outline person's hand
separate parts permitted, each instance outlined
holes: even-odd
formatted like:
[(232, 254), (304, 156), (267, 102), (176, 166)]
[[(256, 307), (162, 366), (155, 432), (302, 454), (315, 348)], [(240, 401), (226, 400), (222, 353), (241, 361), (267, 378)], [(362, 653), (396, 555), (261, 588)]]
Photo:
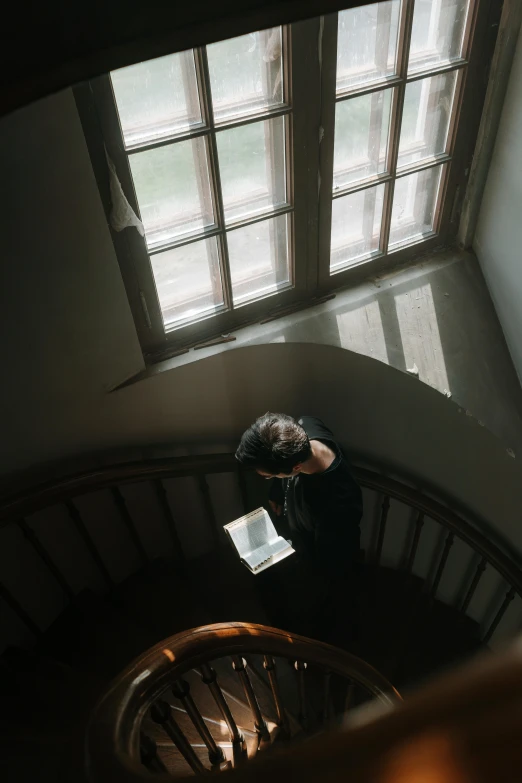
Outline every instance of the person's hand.
[(279, 517), (282, 515), (283, 511), (283, 505), (279, 504), (274, 501), (270, 500), (269, 503), (270, 506), (275, 515)]

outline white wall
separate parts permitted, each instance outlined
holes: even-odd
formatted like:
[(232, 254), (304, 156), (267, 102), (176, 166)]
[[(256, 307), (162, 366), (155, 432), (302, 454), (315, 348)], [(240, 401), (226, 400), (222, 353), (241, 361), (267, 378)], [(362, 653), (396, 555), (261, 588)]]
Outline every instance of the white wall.
[(5, 472), (63, 453), (63, 433), (68, 433), (68, 450), (75, 439), (76, 422), (104, 401), (107, 389), (143, 368), (143, 361), (72, 94), (69, 90), (21, 111), (0, 122), (0, 310), (2, 382), (0, 386), (0, 405), (2, 425), (0, 471)]
[(486, 187), (474, 242), (474, 248), (479, 259), (507, 341), (519, 378), (522, 383), (522, 31), (519, 38)]

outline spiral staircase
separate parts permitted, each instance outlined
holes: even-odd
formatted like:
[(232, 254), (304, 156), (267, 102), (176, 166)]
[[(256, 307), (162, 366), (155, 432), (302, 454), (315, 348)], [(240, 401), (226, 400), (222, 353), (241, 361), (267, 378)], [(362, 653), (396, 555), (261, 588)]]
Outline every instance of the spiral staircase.
[[(0, 666), (3, 705), (0, 773), (8, 781), (27, 781), (36, 775), (52, 781), (136, 781), (164, 775), (180, 777), (239, 768), (254, 757), (301, 743), (322, 732), (361, 721), (373, 708), (390, 709), (419, 683), (435, 673), (468, 658), (518, 629), (522, 584), (522, 573), (510, 555), (481, 531), (478, 521), (457, 513), (424, 490), (367, 469), (355, 468), (365, 496), (357, 634), (347, 634), (340, 648), (296, 635), (291, 628), (273, 629), (273, 613), (259, 581), (240, 564), (222, 533), (222, 524), (263, 502), (264, 485), (239, 467), (230, 454), (212, 455), (125, 463), (56, 480), (2, 499), (0, 514), (3, 555), (0, 594), (6, 640)], [(339, 625), (352, 622), (349, 615), (336, 618)], [(52, 606), (45, 620), (41, 608)]]

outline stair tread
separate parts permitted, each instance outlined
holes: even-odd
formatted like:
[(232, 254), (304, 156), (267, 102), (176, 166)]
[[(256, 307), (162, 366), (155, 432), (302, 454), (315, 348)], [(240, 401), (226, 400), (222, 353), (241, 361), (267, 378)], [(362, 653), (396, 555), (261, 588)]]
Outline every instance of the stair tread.
[[(464, 615), (460, 611), (437, 600), (430, 602), (422, 580), (415, 576), (388, 568), (370, 569), (366, 569), (362, 585), (362, 608), (368, 612), (367, 622), (363, 624), (360, 638), (350, 647), (351, 651), (368, 661), (397, 684), (397, 671), (400, 671), (400, 680), (407, 683), (422, 678), (476, 651), (480, 645), (479, 626), (475, 621)], [(368, 601), (373, 589), (373, 601)]]
[(36, 653), (9, 647), (2, 655), (2, 714), (0, 718), (0, 778), (18, 783), (34, 779), (35, 773), (39, 778), (60, 783), (80, 783), (84, 778), (83, 751), (85, 732), (90, 713), (103, 692), (106, 684), (100, 679), (77, 671), (58, 661), (40, 656)]
[(117, 587), (111, 600), (115, 606), (122, 607), (141, 625), (148, 628), (152, 636), (151, 645), (183, 630), (209, 623), (209, 615), (194, 588), (193, 579), (189, 573), (180, 571), (173, 562), (158, 558), (140, 572), (134, 575)]
[[(196, 671), (192, 670), (184, 674), (184, 679), (189, 683), (192, 696), (198, 708), (203, 716), (218, 724), (224, 737), (228, 737), (228, 733), (224, 726), (221, 714), (208, 687), (204, 684)], [(249, 732), (255, 731), (252, 715), (245, 701), (243, 693), (238, 699), (236, 693), (231, 690), (231, 682), (224, 676), (220, 667), (216, 666), (219, 683), (237, 725), (242, 727)], [(169, 689), (162, 698), (177, 708), (182, 708), (181, 702), (173, 696)], [(180, 723), (190, 723), (188, 717), (179, 712)]]
[(47, 631), (37, 646), (37, 650), (79, 669), (97, 673), (105, 677), (112, 677), (120, 671), (132, 660), (150, 646), (150, 637), (137, 622), (133, 622), (108, 601), (86, 591)]
[(256, 579), (240, 561), (236, 552), (232, 551), (232, 547), (224, 547), (215, 552), (190, 562), (190, 569), (194, 580), (199, 590), (212, 622), (223, 622), (234, 621), (267, 624), (268, 618), (259, 600), (258, 587)]

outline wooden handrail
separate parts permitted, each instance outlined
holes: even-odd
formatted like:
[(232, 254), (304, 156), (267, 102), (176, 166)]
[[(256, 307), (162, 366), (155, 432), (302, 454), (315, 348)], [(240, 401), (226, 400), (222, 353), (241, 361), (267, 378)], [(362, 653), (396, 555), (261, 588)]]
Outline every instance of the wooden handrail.
[[(522, 706), (522, 649), (520, 640), (507, 652), (481, 658), (415, 692), (396, 710), (341, 732), (331, 732), (259, 758), (255, 762), (228, 772), (233, 783), (288, 783), (294, 781), (301, 783), (337, 783), (343, 779), (354, 783), (393, 783), (425, 780), (450, 781), (454, 783), (510, 783), (518, 780), (522, 757), (520, 738)], [(92, 723), (87, 743), (89, 778), (90, 783), (151, 783), (150, 773), (127, 760), (120, 747), (115, 754), (108, 724)], [(153, 776), (158, 783), (167, 783), (173, 779), (164, 774)]]
[[(38, 485), (31, 489), (0, 498), (0, 528), (13, 523), (18, 523), (20, 519), (43, 508), (93, 491), (133, 482), (229, 472), (236, 472), (241, 476), (243, 470), (231, 453), (176, 457), (123, 463), (83, 472)], [(380, 493), (410, 506), (455, 534), (492, 565), (517, 593), (522, 596), (522, 571), (513, 560), (475, 526), (441, 503), (411, 487), (374, 471), (354, 466), (353, 471), (361, 486)]]
[(239, 655), (259, 654), (306, 661), (355, 682), (363, 687), (387, 707), (394, 707), (402, 701), (400, 695), (380, 673), (367, 663), (344, 651), (324, 643), (265, 626), (245, 623), (219, 623), (182, 632), (157, 644), (132, 663), (115, 681), (92, 715), (88, 731), (86, 749), (90, 776), (93, 781), (135, 781), (149, 778), (139, 760), (139, 733), (142, 720), (148, 710), (165, 690), (188, 671), (221, 657)]
[(226, 453), (172, 458), (162, 458), (122, 463), (74, 474), (40, 484), (31, 489), (19, 491), (12, 495), (4, 495), (0, 497), (0, 527), (55, 503), (60, 503), (67, 499), (112, 486), (140, 481), (157, 480), (215, 473), (237, 471), (240, 467), (233, 454)]
[(411, 487), (381, 474), (358, 467), (353, 469), (357, 479), (363, 487), (389, 496), (415, 509), (452, 532), (488, 561), (517, 592), (522, 597), (522, 571), (513, 560), (476, 527), (443, 504)]

